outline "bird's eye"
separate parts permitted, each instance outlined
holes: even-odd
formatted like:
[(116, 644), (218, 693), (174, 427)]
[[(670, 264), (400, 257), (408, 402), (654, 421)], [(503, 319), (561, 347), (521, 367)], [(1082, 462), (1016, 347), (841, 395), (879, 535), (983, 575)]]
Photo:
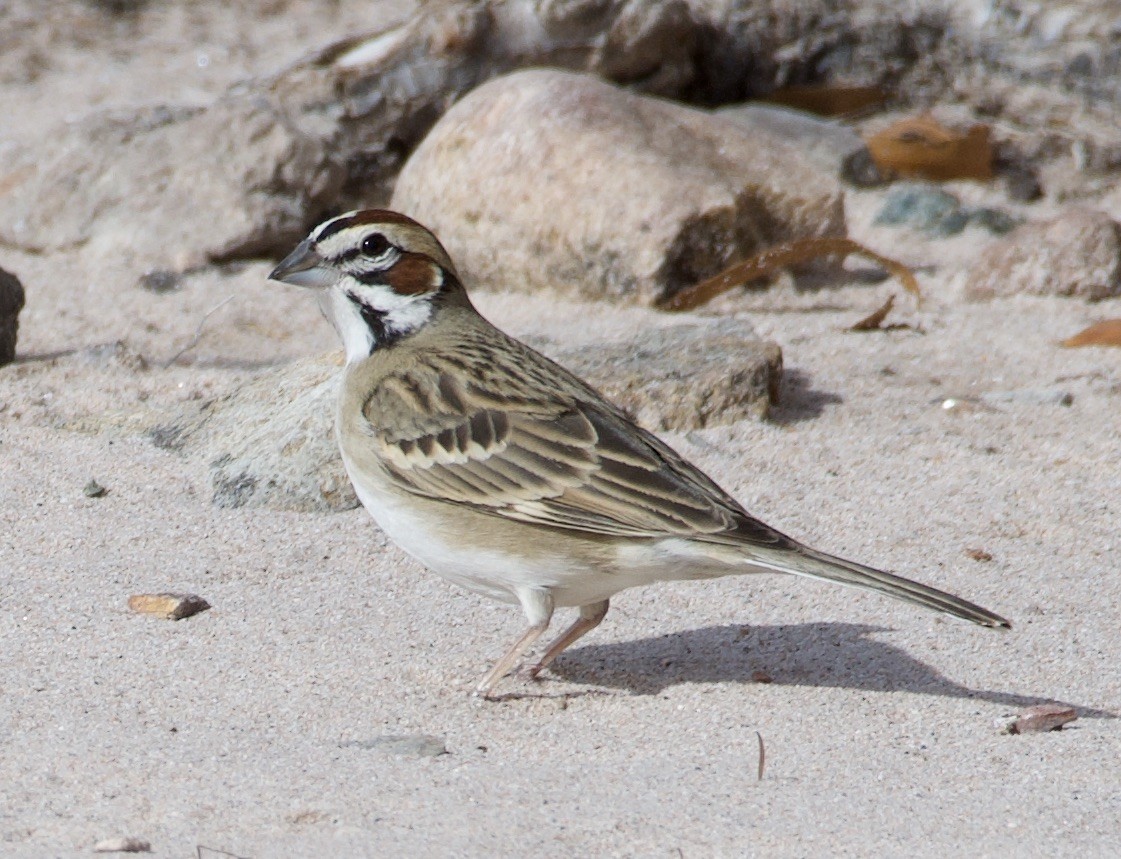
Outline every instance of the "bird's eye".
[(361, 244), (361, 250), (364, 255), (372, 258), (376, 258), (381, 256), (392, 247), (391, 243), (380, 233), (372, 233), (364, 238)]

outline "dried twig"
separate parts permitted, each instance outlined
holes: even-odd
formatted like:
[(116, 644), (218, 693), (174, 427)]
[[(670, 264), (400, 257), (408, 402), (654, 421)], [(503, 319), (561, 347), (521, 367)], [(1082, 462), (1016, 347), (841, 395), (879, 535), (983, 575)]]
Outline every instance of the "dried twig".
[(205, 325), (211, 316), (231, 301), (235, 296), (231, 295), (205, 313), (198, 325), (190, 342), (178, 352), (164, 363), (163, 368), (168, 368), (187, 352), (197, 346), (201, 339)]
[(853, 253), (869, 259), (900, 280), (905, 290), (921, 300), (921, 292), (914, 274), (903, 264), (879, 254), (851, 239), (840, 237), (819, 237), (796, 240), (775, 245), (727, 269), (714, 277), (684, 289), (664, 299), (659, 299), (655, 305), (660, 309), (670, 311), (685, 311), (695, 309), (736, 286), (743, 285), (787, 266), (820, 257), (837, 255), (843, 258)]

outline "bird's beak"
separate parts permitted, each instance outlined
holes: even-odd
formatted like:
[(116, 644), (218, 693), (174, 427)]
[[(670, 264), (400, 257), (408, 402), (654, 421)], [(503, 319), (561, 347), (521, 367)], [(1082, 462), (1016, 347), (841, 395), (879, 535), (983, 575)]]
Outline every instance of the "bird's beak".
[(323, 264), (323, 259), (312, 247), (309, 240), (305, 239), (297, 245), (295, 249), (279, 263), (269, 275), (269, 279), (303, 287), (320, 288), (329, 287), (336, 282), (338, 274)]

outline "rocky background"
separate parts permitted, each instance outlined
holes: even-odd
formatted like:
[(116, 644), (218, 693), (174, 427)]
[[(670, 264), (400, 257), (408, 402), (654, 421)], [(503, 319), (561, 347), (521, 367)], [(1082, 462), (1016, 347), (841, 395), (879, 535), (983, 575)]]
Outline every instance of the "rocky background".
[[(227, 6), (170, 0), (0, 4), (0, 636), (9, 659), (0, 681), (13, 705), (3, 729), (17, 753), (0, 764), (0, 834), (14, 856), (88, 852), (101, 837), (148, 839), (161, 856), (191, 853), (206, 835), (245, 855), (312, 855), (334, 844), (353, 856), (381, 848), (690, 855), (736, 854), (761, 843), (783, 853), (961, 850), (973, 831), (994, 849), (1119, 846), (1117, 793), (1094, 775), (1119, 746), (1116, 540), (1121, 387), (1116, 317), (1121, 317), (1121, 8), (1114, 2), (578, 0), (437, 3), (258, 0)], [(324, 216), (384, 204), (414, 215), (441, 236), (486, 316), (578, 372), (708, 470), (764, 519), (813, 543), (958, 591), (1012, 617), (1018, 631), (1001, 642), (861, 596), (751, 581), (654, 588), (636, 595), (543, 683), (480, 715), (462, 693), (520, 620), (450, 589), (389, 547), (356, 505), (330, 436), (338, 358), (334, 336), (302, 291), (265, 282), (270, 266)], [(698, 282), (783, 241), (847, 237), (907, 265), (918, 275), (919, 298), (865, 260), (816, 259), (677, 315), (654, 308)], [(688, 795), (729, 796), (757, 726), (787, 756), (771, 793), (752, 794), (750, 814), (718, 800), (666, 813), (693, 755), (716, 761)], [(991, 725), (1027, 706), (1056, 701), (1078, 705), (1082, 744), (1012, 747)], [(199, 591), (212, 610), (164, 628), (127, 611), (127, 597), (143, 590)], [(922, 766), (944, 768), (990, 799), (998, 833), (949, 787), (924, 804)], [(956, 166), (915, 177), (882, 154), (917, 142)], [(873, 626), (818, 621), (853, 608), (912, 632), (895, 647), (872, 642)], [(824, 801), (839, 778), (860, 812), (801, 818), (788, 810)], [(543, 747), (605, 749), (600, 757), (548, 764)], [(167, 779), (158, 760), (218, 760)], [(851, 327), (894, 295), (889, 314), (864, 332)], [(816, 713), (819, 746), (787, 728)], [(664, 768), (637, 766), (651, 743), (665, 749)], [(955, 682), (925, 666), (954, 652)], [(547, 820), (530, 810), (552, 801), (567, 811)], [(218, 814), (209, 778), (228, 785)]]

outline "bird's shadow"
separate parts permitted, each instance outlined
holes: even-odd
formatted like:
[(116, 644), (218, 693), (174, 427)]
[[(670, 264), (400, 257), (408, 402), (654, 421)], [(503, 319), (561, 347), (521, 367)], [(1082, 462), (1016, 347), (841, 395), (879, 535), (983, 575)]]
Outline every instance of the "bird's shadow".
[(1117, 718), (1117, 714), (1051, 698), (991, 690), (973, 689), (949, 679), (897, 647), (873, 637), (874, 633), (890, 631), (883, 627), (844, 623), (813, 623), (807, 624), (747, 627), (736, 625), (709, 627), (625, 642), (586, 646), (564, 653), (549, 670), (569, 682), (611, 687), (642, 695), (655, 695), (680, 683), (756, 683), (762, 671), (765, 682), (793, 686), (833, 687), (876, 692), (907, 692), (979, 700), (1017, 709), (1043, 704), (1061, 703), (1076, 708), (1082, 717)]
[(777, 402), (769, 409), (768, 420), (779, 425), (795, 423), (819, 417), (827, 407), (844, 402), (840, 395), (827, 391), (818, 390), (813, 387), (811, 378), (807, 373), (796, 368), (786, 368), (783, 373)]

